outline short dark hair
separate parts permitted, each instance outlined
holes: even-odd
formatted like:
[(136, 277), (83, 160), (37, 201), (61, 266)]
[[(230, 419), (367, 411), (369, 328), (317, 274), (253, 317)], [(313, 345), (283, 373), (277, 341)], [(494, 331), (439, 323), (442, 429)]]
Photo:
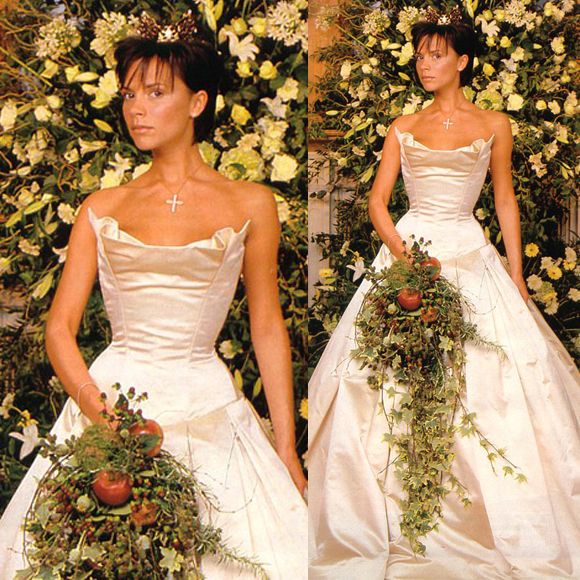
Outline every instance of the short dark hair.
[(438, 36), (444, 40), (447, 46), (451, 46), (459, 55), (467, 55), (469, 59), (467, 65), (460, 73), (460, 86), (464, 86), (470, 83), (473, 75), (473, 64), (474, 58), (478, 49), (478, 42), (473, 28), (464, 23), (456, 24), (440, 24), (424, 21), (420, 21), (413, 26), (411, 31), (412, 35), (412, 43), (415, 51), (417, 51), (423, 39)]
[(116, 71), (121, 86), (125, 85), (129, 68), (136, 62), (142, 61), (141, 72), (141, 79), (146, 74), (149, 63), (155, 58), (168, 65), (173, 79), (173, 75), (177, 74), (191, 91), (203, 90), (207, 92), (208, 100), (204, 110), (199, 116), (194, 119), (194, 136), (196, 143), (207, 139), (211, 132), (214, 122), (217, 96), (221, 79), (223, 75), (223, 65), (221, 57), (210, 43), (201, 39), (190, 42), (181, 41), (169, 42), (161, 42), (137, 36), (129, 36), (117, 44), (114, 55), (117, 62)]

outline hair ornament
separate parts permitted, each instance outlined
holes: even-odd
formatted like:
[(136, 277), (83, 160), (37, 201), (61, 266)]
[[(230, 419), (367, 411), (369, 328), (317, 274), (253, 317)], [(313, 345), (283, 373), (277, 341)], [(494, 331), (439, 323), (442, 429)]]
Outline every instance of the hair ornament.
[(137, 22), (136, 29), (137, 35), (150, 40), (155, 40), (159, 42), (193, 41), (198, 36), (198, 30), (195, 18), (191, 10), (189, 10), (174, 24), (160, 26), (147, 12), (143, 11)]
[(458, 6), (454, 6), (448, 13), (440, 12), (430, 6), (425, 10), (425, 21), (433, 24), (442, 25), (457, 25), (463, 22), (461, 11)]

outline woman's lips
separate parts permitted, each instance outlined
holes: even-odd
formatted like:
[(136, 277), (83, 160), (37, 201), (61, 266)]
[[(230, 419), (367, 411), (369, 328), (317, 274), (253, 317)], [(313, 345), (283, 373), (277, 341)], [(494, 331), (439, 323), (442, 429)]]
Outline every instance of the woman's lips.
[(132, 131), (136, 133), (144, 133), (152, 129), (152, 127), (144, 126), (137, 126), (132, 128)]

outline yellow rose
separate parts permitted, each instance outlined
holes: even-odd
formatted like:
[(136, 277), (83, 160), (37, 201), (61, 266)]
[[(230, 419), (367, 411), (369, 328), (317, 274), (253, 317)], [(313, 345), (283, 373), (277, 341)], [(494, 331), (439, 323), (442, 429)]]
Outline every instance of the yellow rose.
[(250, 113), (243, 105), (234, 104), (232, 108), (231, 115), (232, 120), (236, 123), (240, 125), (245, 125), (251, 117)]
[(495, 69), (491, 64), (487, 63), (486, 62), (483, 66), (483, 71), (486, 76), (491, 76), (494, 74), (495, 70)]
[(524, 251), (526, 256), (531, 258), (537, 256), (539, 253), (539, 248), (537, 244), (533, 243), (530, 243), (525, 246), (525, 250)]
[(514, 93), (509, 95), (507, 103), (507, 110), (517, 111), (521, 109), (524, 103), (523, 97), (518, 94)]
[(545, 101), (541, 99), (537, 101), (536, 100), (536, 105), (535, 103), (536, 109), (541, 111), (546, 109), (547, 107), (547, 105)]
[(561, 108), (558, 102), (554, 100), (553, 100), (548, 103), (548, 107), (553, 114), (556, 115), (560, 113), (561, 112)]
[(231, 23), (231, 25), (236, 35), (239, 36), (244, 35), (248, 28), (246, 22), (242, 19), (244, 18), (235, 18)]
[(249, 61), (238, 61), (237, 64), (236, 71), (238, 75), (242, 78), (246, 78), (250, 76), (252, 76), (251, 66)]
[(503, 48), (507, 48), (511, 46), (512, 44), (511, 40), (509, 37), (505, 36), (503, 36), (500, 41), (500, 46)]
[(261, 17), (255, 17), (250, 20), (252, 33), (259, 37), (263, 37), (266, 33), (266, 19)]
[(269, 80), (276, 78), (278, 74), (276, 67), (271, 61), (267, 60), (268, 61), (263, 62), (259, 70), (259, 76), (264, 79)]
[(547, 269), (547, 273), (548, 277), (554, 280), (559, 280), (562, 276), (562, 271), (559, 267), (555, 265)]
[(295, 177), (298, 167), (296, 159), (286, 154), (276, 154), (272, 162), (271, 180), (274, 181), (288, 182)]

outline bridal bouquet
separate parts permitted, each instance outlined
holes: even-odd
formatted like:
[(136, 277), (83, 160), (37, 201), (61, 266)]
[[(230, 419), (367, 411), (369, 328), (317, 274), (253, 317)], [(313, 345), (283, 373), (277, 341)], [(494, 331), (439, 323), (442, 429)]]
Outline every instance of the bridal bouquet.
[(371, 371), (368, 380), (370, 387), (381, 391), (381, 409), (390, 428), (383, 438), (396, 457), (389, 459), (402, 483), (405, 499), (402, 508), (401, 532), (408, 538), (414, 551), (423, 555), (425, 547), (419, 539), (438, 527), (437, 520), (442, 515), (441, 500), (453, 490), (466, 506), (470, 504), (468, 490), (452, 473), (454, 436), (458, 432), (464, 436), (477, 436), (493, 467), (496, 460), (503, 462), (503, 472), (525, 482), (525, 476), (507, 459), (505, 450), (496, 447), (477, 428), (474, 413), (469, 413), (461, 398), (465, 385), (464, 364), (466, 359), (464, 345), (468, 341), (492, 348), (501, 349), (483, 338), (474, 324), (465, 319), (463, 312), (468, 306), (458, 289), (441, 275), (441, 265), (437, 259), (429, 256), (424, 239), (414, 241), (407, 253), (408, 260), (399, 260), (383, 271), (367, 270), (367, 278), (371, 284), (356, 319), (356, 349), (350, 354)]
[(163, 432), (156, 422), (144, 419), (140, 410), (133, 409), (133, 403), (141, 403), (147, 394), (136, 396), (133, 388), (126, 396), (120, 393), (110, 415), (104, 412), (104, 416), (117, 424), (116, 430), (104, 425), (91, 425), (78, 437), (73, 436), (60, 445), (50, 436), (44, 441), (41, 453), (50, 459), (52, 465), (40, 482), (25, 521), (25, 547), (29, 568), (18, 573), (20, 579), (46, 578), (105, 579), (202, 579), (200, 560), (203, 555), (213, 555), (222, 561), (236, 563), (250, 570), (259, 577), (266, 577), (263, 568), (255, 561), (239, 554), (225, 545), (220, 529), (202, 521), (199, 512), (199, 500), (211, 504), (211, 497), (191, 471), (168, 453), (161, 450)]

